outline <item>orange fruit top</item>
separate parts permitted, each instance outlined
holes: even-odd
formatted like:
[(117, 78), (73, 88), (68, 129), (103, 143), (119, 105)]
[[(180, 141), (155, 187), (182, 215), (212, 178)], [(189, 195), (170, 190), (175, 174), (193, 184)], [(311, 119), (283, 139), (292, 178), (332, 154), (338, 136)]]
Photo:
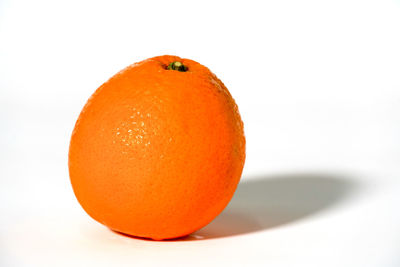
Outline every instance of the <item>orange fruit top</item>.
[(72, 187), (79, 202), (84, 209), (92, 218), (116, 231), (135, 236), (159, 240), (185, 236), (204, 226), (214, 219), (226, 206), (232, 197), (240, 179), (245, 159), (245, 140), (243, 126), (237, 106), (226, 87), (209, 69), (194, 61), (173, 56), (161, 56), (148, 59), (130, 66), (119, 72), (95, 91), (86, 104), (77, 121), (71, 137), (69, 156), (69, 170)]

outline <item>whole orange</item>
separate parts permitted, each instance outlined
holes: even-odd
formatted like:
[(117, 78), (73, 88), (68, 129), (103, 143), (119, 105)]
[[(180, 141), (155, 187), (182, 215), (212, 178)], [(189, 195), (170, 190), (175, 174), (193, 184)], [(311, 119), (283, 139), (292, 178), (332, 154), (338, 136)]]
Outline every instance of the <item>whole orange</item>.
[(208, 224), (224, 209), (232, 197), (240, 179), (245, 159), (245, 140), (243, 126), (237, 106), (226, 87), (209, 69), (194, 61), (173, 56), (159, 56), (129, 66), (115, 75), (95, 91), (81, 112), (72, 134), (69, 153), (69, 173), (74, 192), (80, 204), (91, 217), (113, 230), (130, 235), (158, 240), (185, 236)]

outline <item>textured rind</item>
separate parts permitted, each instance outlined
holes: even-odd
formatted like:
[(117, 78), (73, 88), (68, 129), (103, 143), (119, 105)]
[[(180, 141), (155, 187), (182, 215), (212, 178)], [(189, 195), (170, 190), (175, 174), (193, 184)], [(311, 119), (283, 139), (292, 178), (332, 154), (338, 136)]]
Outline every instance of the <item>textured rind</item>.
[[(196, 62), (172, 56), (160, 56), (131, 65), (115, 75), (98, 89), (87, 102), (78, 119), (71, 138), (69, 157), (69, 168), (71, 181), (76, 197), (86, 212), (94, 219), (116, 231), (135, 236), (145, 237), (159, 240), (180, 237), (191, 233), (207, 224), (223, 210), (232, 197), (240, 179), (245, 159), (245, 140), (243, 126), (237, 106), (229, 92), (222, 82), (205, 67)], [(189, 68), (187, 72), (170, 71), (165, 68), (171, 61), (180, 61)]]

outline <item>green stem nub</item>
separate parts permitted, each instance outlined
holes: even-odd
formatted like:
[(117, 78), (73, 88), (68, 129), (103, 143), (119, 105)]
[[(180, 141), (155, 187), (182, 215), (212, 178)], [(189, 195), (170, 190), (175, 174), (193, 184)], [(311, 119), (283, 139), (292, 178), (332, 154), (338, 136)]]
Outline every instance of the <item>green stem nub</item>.
[(175, 62), (172, 62), (168, 65), (167, 70), (176, 70), (182, 72), (186, 72), (188, 70), (187, 66), (183, 65), (182, 63), (178, 61), (173, 61)]

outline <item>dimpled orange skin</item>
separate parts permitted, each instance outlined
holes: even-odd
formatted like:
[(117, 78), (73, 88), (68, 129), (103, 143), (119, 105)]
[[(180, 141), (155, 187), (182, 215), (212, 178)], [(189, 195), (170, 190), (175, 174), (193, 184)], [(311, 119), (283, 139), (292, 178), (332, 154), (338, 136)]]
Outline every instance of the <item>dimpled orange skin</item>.
[[(240, 179), (245, 159), (245, 140), (243, 126), (237, 106), (226, 87), (209, 69), (194, 61), (173, 56), (161, 56), (148, 59), (130, 66), (115, 75), (94, 92), (81, 112), (72, 134), (69, 153), (69, 173), (74, 192), (80, 204), (92, 218), (115, 231), (134, 236), (158, 240), (175, 238), (187, 235), (203, 227), (213, 220), (226, 206), (232, 197)], [(186, 72), (165, 69), (173, 61), (179, 61), (188, 68)]]

